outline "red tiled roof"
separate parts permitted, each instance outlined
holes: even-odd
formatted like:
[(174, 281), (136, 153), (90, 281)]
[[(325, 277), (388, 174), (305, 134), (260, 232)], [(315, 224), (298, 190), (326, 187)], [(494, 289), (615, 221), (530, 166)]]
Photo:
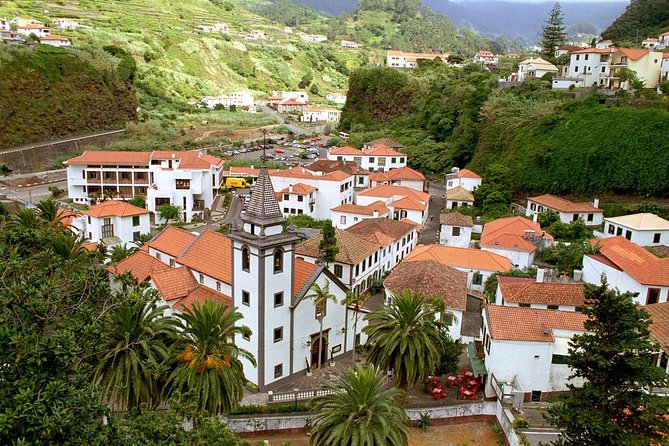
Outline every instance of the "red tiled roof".
[(46, 35), (48, 36), (41, 37), (40, 40), (44, 40), (61, 41), (68, 41), (70, 40), (66, 38), (61, 36), (55, 35)]
[(295, 258), (294, 265), (293, 296), (297, 296), (298, 294), (307, 283), (308, 279), (311, 278), (315, 271), (318, 269), (319, 265), (308, 262), (299, 258)]
[(224, 160), (210, 155), (202, 154), (198, 151), (153, 151), (151, 157), (152, 159), (163, 160), (175, 159), (179, 160), (179, 169), (208, 169), (212, 166), (220, 167), (224, 164)]
[(607, 48), (588, 48), (577, 51), (572, 52), (572, 54), (582, 54), (603, 53), (614, 53), (618, 50), (617, 49), (616, 47), (611, 47)]
[(518, 216), (498, 219), (485, 224), (482, 233), (480, 243), (481, 246), (498, 247), (522, 251), (531, 252), (535, 251), (537, 247), (525, 238), (525, 230), (534, 231), (535, 235), (540, 236), (552, 241), (553, 237), (549, 234), (543, 231), (538, 223), (523, 217)]
[(384, 286), (394, 293), (400, 293), (406, 289), (426, 297), (437, 297), (442, 298), (447, 308), (465, 311), (467, 302), (467, 273), (439, 263), (427, 260), (414, 262), (401, 262), (384, 281)]
[(394, 220), (387, 218), (373, 218), (363, 220), (349, 227), (347, 231), (357, 235), (382, 246), (386, 246), (401, 239), (414, 230), (415, 226), (406, 222)]
[(645, 48), (644, 49), (630, 48), (619, 48), (618, 51), (625, 55), (628, 59), (633, 60), (638, 60), (642, 58), (644, 56), (649, 53), (649, 49)]
[(232, 244), (230, 239), (226, 236), (217, 232), (208, 229), (201, 233), (179, 257), (178, 262), (189, 267), (193, 270), (207, 275), (228, 284), (232, 284)]
[(400, 168), (392, 169), (384, 174), (392, 180), (426, 180), (423, 174), (415, 170), (405, 166)]
[(520, 283), (535, 282), (536, 280), (535, 278), (519, 277), (514, 277), (498, 275), (497, 277), (498, 283), (503, 283), (507, 284), (516, 283)]
[(340, 147), (330, 149), (330, 154), (335, 155), (351, 155), (362, 156), (363, 152), (359, 149), (348, 146), (344, 146)]
[(386, 182), (391, 181), (390, 177), (385, 173), (381, 171), (378, 171), (371, 174), (370, 173), (369, 179), (370, 181), (379, 182)]
[(131, 165), (144, 166), (148, 167), (151, 157), (151, 152), (112, 151), (86, 151), (81, 155), (64, 162), (68, 165)]
[(487, 322), (491, 338), (495, 340), (509, 340), (535, 342), (554, 342), (553, 330), (558, 329), (585, 332), (584, 323), (587, 318), (584, 314), (577, 312), (517, 307), (509, 307), (497, 305), (487, 305), (485, 309)]
[(440, 224), (450, 226), (473, 227), (473, 220), (471, 216), (465, 215), (458, 212), (449, 212), (440, 214)]
[(651, 339), (659, 344), (665, 353), (669, 354), (669, 302), (662, 303), (659, 303), (647, 305), (644, 308), (650, 315), (652, 322), (649, 328), (650, 330), (650, 335)]
[(528, 200), (533, 201), (546, 207), (562, 212), (574, 213), (578, 212), (597, 213), (603, 213), (603, 209), (596, 208), (589, 203), (583, 202), (572, 202), (568, 200), (548, 194), (534, 197), (529, 197)]
[(457, 173), (457, 177), (460, 178), (483, 179), (479, 175), (468, 169), (460, 169)]
[(200, 305), (209, 300), (213, 300), (219, 303), (223, 303), (230, 307), (232, 306), (232, 299), (228, 296), (201, 285), (199, 285), (174, 305), (174, 308), (182, 312), (186, 309), (192, 308), (195, 303), (199, 303)]
[(384, 144), (378, 144), (373, 146), (368, 149), (364, 150), (364, 154), (368, 156), (394, 156), (398, 157), (400, 156), (404, 156), (404, 154), (391, 148)]
[(366, 196), (384, 198), (390, 198), (394, 196), (398, 196), (411, 197), (420, 202), (428, 202), (430, 194), (418, 191), (414, 189), (405, 186), (387, 185), (380, 185), (370, 188), (368, 188), (358, 193), (359, 196)]
[[(318, 189), (312, 186), (301, 183), (296, 183), (279, 191), (279, 193), (285, 194), (306, 195)], [(292, 191), (290, 190), (292, 186)]]
[(83, 212), (83, 214), (98, 218), (113, 216), (118, 216), (123, 217), (147, 214), (151, 213), (148, 210), (138, 207), (124, 201), (112, 200), (107, 200), (96, 205)]
[[(335, 262), (351, 265), (355, 265), (371, 255), (382, 247), (378, 244), (368, 240), (345, 230), (335, 229), (336, 242), (339, 251), (335, 257)], [(296, 247), (296, 255), (301, 255), (313, 258), (320, 258), (320, 249), (319, 244), (323, 237), (319, 235), (303, 242)]]
[[(646, 285), (669, 286), (669, 258), (659, 258), (643, 248), (621, 236), (615, 237), (593, 240), (593, 244), (598, 242), (600, 249), (600, 254), (606, 258), (633, 278), (640, 283)], [(596, 259), (595, 255), (590, 257)]]
[(146, 243), (149, 247), (174, 257), (179, 257), (190, 244), (196, 239), (196, 235), (182, 229), (169, 225), (150, 241)]
[(465, 201), (470, 202), (474, 202), (475, 198), (472, 192), (465, 188), (461, 186), (456, 187), (451, 189), (446, 190), (446, 200)]
[(427, 208), (427, 203), (423, 203), (419, 201), (412, 197), (404, 197), (389, 204), (392, 208), (397, 209), (411, 210), (422, 211)]
[(580, 283), (538, 282), (535, 281), (511, 283), (502, 281), (498, 282), (501, 293), (505, 302), (516, 303), (573, 306), (578, 307), (584, 305), (584, 284)]
[(342, 171), (351, 175), (368, 175), (371, 173), (366, 169), (362, 168), (353, 161), (320, 159), (318, 159), (312, 163), (308, 167), (310, 171), (327, 173), (337, 171)]
[(372, 215), (373, 217), (375, 211), (378, 212), (379, 216), (383, 215), (388, 212), (388, 209), (383, 201), (377, 201), (365, 206), (353, 204), (349, 203), (341, 205), (331, 209), (332, 211), (348, 213), (363, 215)]
[(119, 275), (130, 272), (137, 280), (140, 283), (150, 278), (151, 274), (156, 272), (169, 271), (170, 267), (149, 254), (143, 250), (139, 250), (120, 262), (115, 266), (109, 266), (107, 269), (115, 275)]
[(294, 167), (286, 170), (277, 170), (269, 173), (271, 177), (280, 177), (289, 178), (306, 179), (330, 181), (335, 181), (340, 182), (352, 177), (351, 175), (341, 171), (335, 171), (320, 175), (314, 173), (303, 167)]
[(438, 245), (418, 245), (404, 260), (408, 261), (433, 260), (448, 266), (491, 271), (510, 271), (511, 267), (511, 263), (508, 258), (486, 251), (475, 249)]
[(176, 268), (169, 268), (166, 270), (152, 273), (150, 277), (163, 299), (167, 301), (185, 297), (199, 285), (188, 268), (184, 267)]

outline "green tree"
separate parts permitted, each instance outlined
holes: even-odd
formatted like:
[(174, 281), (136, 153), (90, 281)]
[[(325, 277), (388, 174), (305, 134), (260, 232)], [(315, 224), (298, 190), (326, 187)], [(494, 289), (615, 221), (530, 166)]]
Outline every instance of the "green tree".
[(320, 259), (327, 265), (335, 261), (336, 256), (340, 250), (337, 246), (336, 233), (331, 221), (329, 220), (325, 220), (322, 225), (321, 229), (322, 239), (319, 244), (319, 248), (322, 254)]
[(0, 175), (5, 176), (7, 176), (13, 172), (13, 169), (9, 168), (8, 166), (4, 164), (0, 164)]
[(369, 323), (363, 330), (367, 335), (368, 361), (385, 370), (392, 370), (395, 384), (404, 389), (415, 384), (433, 373), (440, 361), (443, 341), (443, 335), (435, 320), (436, 312), (427, 299), (408, 290), (392, 296), (389, 304), (369, 314), (365, 318)]
[(310, 70), (309, 72), (305, 73), (298, 84), (298, 88), (303, 89), (308, 88), (311, 83), (313, 79), (313, 74)]
[(552, 444), (564, 446), (597, 446), (601, 445), (622, 446), (646, 446), (652, 444), (666, 444), (666, 434), (669, 430), (669, 400), (646, 391), (649, 386), (666, 386), (667, 376), (664, 370), (651, 364), (651, 358), (658, 348), (649, 338), (650, 315), (642, 308), (635, 304), (633, 299), (637, 294), (609, 289), (605, 279), (600, 286), (587, 285), (585, 291), (588, 306), (583, 311), (587, 318), (584, 327), (590, 333), (574, 336), (570, 343), (567, 363), (572, 371), (572, 377), (586, 380), (582, 386), (568, 384), (569, 392), (559, 398), (557, 404), (549, 408), (548, 422), (562, 431), (562, 436)]
[(140, 234), (132, 243), (136, 245), (138, 248), (141, 247), (148, 242), (153, 238), (153, 234), (151, 233), (147, 233), (143, 234)]
[(364, 368), (358, 365), (356, 369), (348, 369), (339, 376), (335, 385), (330, 388), (334, 393), (315, 398), (312, 405), (318, 413), (314, 418), (314, 422), (309, 441), (310, 446), (406, 446), (408, 442), (408, 428), (409, 420), (403, 407), (394, 400), (402, 393), (396, 388), (384, 390), (385, 378), (374, 366)]
[(136, 196), (135, 196), (127, 201), (130, 204), (140, 208), (146, 208), (146, 198), (143, 196), (138, 196), (140, 195)]
[[(357, 336), (358, 330), (357, 331), (360, 315), (360, 310), (364, 305), (368, 296), (368, 294), (363, 293), (363, 294), (352, 292), (354, 291), (347, 291), (346, 296), (343, 303), (348, 307), (352, 307), (355, 312), (355, 316), (353, 330), (353, 335), (354, 343)], [(352, 354), (353, 365), (355, 366), (356, 358), (356, 344), (354, 347)]]
[(309, 299), (313, 300), (316, 311), (316, 315), (319, 322), (318, 358), (319, 358), (315, 368), (319, 368), (323, 352), (321, 351), (323, 344), (323, 320), (326, 314), (328, 301), (331, 301), (336, 304), (337, 302), (336, 296), (330, 292), (329, 286), (330, 284), (329, 280), (325, 279), (325, 283), (322, 288), (317, 282), (312, 283), (309, 289), (310, 290), (310, 294), (304, 296), (304, 299)]
[(441, 375), (448, 374), (456, 371), (459, 363), (462, 352), (465, 345), (460, 339), (453, 340), (447, 333), (444, 333), (444, 339), (439, 363), (436, 369), (436, 374)]
[(125, 244), (118, 244), (113, 246), (109, 252), (109, 256), (111, 264), (114, 265), (118, 264), (121, 261), (125, 259), (137, 251), (138, 247), (129, 247)]
[(163, 204), (159, 209), (159, 218), (166, 223), (164, 225), (168, 225), (170, 221), (180, 221), (181, 217), (181, 208), (177, 206), (170, 204)]
[(130, 303), (117, 308), (107, 315), (101, 356), (93, 373), (92, 380), (99, 389), (101, 393), (114, 410), (122, 410), (139, 409), (143, 404), (153, 409), (159, 405), (161, 395), (160, 376), (165, 371), (162, 365), (172, 357), (170, 348), (176, 337), (177, 320), (165, 314), (166, 306), (158, 306), (155, 293), (149, 293), (147, 297), (140, 292), (135, 292), (126, 296)]
[(541, 54), (546, 60), (553, 60), (555, 57), (555, 50), (561, 45), (563, 45), (566, 37), (564, 22), (564, 14), (559, 3), (557, 1), (553, 6), (546, 21), (541, 33), (541, 41), (540, 45), (542, 49)]
[(555, 211), (551, 209), (547, 209), (539, 213), (537, 217), (537, 221), (542, 228), (548, 228), (554, 223), (560, 220), (559, 214)]
[(62, 217), (58, 202), (50, 198), (45, 200), (40, 201), (36, 206), (36, 212), (39, 217), (53, 228), (61, 225), (61, 221)]
[(226, 412), (237, 406), (243, 395), (245, 382), (243, 366), (239, 358), (245, 358), (255, 366), (255, 359), (251, 353), (238, 347), (233, 340), (235, 336), (251, 335), (250, 328), (237, 324), (244, 318), (235, 308), (231, 308), (224, 304), (208, 300), (203, 304), (195, 303), (192, 308), (188, 308), (179, 316), (184, 322), (181, 330), (183, 349), (177, 356), (179, 364), (170, 375), (166, 394), (174, 396), (183, 395), (190, 392), (196, 400), (199, 409), (207, 411), (211, 414), (220, 414)]

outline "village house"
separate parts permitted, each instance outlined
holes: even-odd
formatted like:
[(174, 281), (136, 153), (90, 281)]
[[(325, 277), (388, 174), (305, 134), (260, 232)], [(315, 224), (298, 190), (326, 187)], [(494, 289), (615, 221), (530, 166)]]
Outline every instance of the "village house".
[(563, 55), (572, 53), (573, 52), (578, 51), (583, 49), (583, 47), (582, 46), (574, 45), (562, 45), (557, 48), (554, 53), (554, 57), (558, 58)]
[(250, 34), (246, 36), (247, 39), (256, 40), (263, 40), (267, 38), (267, 36), (265, 32), (261, 30), (252, 30)]
[(483, 337), (484, 363), (490, 378), (486, 380), (485, 393), (487, 397), (493, 397), (499, 390), (495, 388), (493, 383), (500, 383), (523, 395), (524, 401), (542, 401), (553, 393), (567, 390), (567, 384), (581, 385), (581, 380), (568, 380), (572, 370), (566, 365), (570, 340), (573, 336), (585, 333), (584, 323), (587, 317), (579, 312), (493, 305), (486, 305), (483, 312)]
[(482, 179), (479, 175), (468, 169), (453, 168), (451, 173), (446, 175), (446, 189), (448, 190), (461, 187), (473, 193), (482, 183)]
[(13, 44), (20, 44), (25, 43), (23, 39), (19, 34), (14, 31), (6, 30), (0, 30), (0, 43)]
[(658, 39), (656, 38), (647, 38), (642, 41), (642, 47), (644, 48), (651, 49), (651, 50), (656, 48), (658, 44)]
[(81, 155), (64, 162), (67, 167), (68, 195), (76, 203), (87, 204), (104, 197), (108, 198), (127, 199), (137, 196), (147, 197), (147, 209), (155, 214), (165, 203), (180, 207), (183, 221), (204, 220), (206, 212), (211, 209), (221, 183), (223, 160), (197, 151), (158, 151), (148, 152), (86, 151)]
[(591, 241), (599, 248), (599, 254), (584, 254), (583, 261), (582, 280), (587, 283), (599, 285), (603, 275), (605, 275), (608, 286), (621, 291), (639, 293), (633, 300), (638, 304), (645, 305), (668, 301), (669, 295), (669, 258), (659, 258), (650, 252), (621, 236)]
[(669, 221), (651, 213), (640, 213), (628, 215), (608, 218), (604, 218), (604, 231), (602, 236), (606, 238), (618, 236), (623, 236), (632, 242), (640, 246), (654, 246), (669, 245)]
[[(239, 323), (251, 329), (253, 335), (235, 337), (234, 344), (251, 352), (257, 360), (257, 367), (243, 359), (245, 378), (258, 386), (258, 391), (266, 391), (296, 379), (308, 366), (325, 365), (330, 357), (334, 359), (352, 350), (355, 344), (352, 333), (356, 310), (340, 303), (344, 298), (347, 287), (323, 266), (301, 260), (295, 256), (295, 246), (299, 239), (296, 233), (284, 230), (282, 217), (266, 169), (262, 167), (248, 210), (242, 217), (243, 226), (234, 229), (228, 236), (207, 230), (197, 235), (169, 226), (147, 244), (147, 252), (139, 251), (116, 266), (116, 275), (128, 271), (134, 275), (147, 276), (174, 311), (180, 311), (196, 302), (214, 299), (235, 307), (244, 317)], [(311, 300), (305, 299), (313, 282), (322, 287), (327, 285), (338, 303), (329, 302), (325, 308), (317, 310)], [(319, 339), (319, 320), (323, 316), (324, 335)], [(358, 333), (357, 342), (364, 343), (365, 333)], [(168, 266), (168, 270), (155, 264), (156, 259)], [(361, 317), (358, 323), (359, 332), (365, 323)], [(129, 262), (135, 263), (131, 269), (126, 266)]]
[(656, 47), (658, 49), (664, 49), (669, 48), (669, 31), (659, 35), (658, 39), (658, 43)]
[(60, 29), (76, 29), (80, 27), (82, 27), (81, 26), (78, 21), (72, 19), (66, 18), (57, 18), (52, 20), (52, 23)]
[(370, 187), (373, 187), (383, 185), (395, 185), (408, 187), (420, 191), (426, 191), (426, 181), (424, 175), (417, 171), (408, 167), (401, 167), (389, 170), (387, 172), (377, 171), (369, 175)]
[(442, 319), (448, 328), (449, 334), (452, 339), (460, 339), (463, 316), (467, 306), (467, 273), (431, 260), (403, 262), (398, 265), (384, 281), (385, 292), (388, 300), (395, 294), (400, 294), (407, 290), (429, 298), (437, 298), (443, 301), (445, 308), (445, 312), (436, 316)]
[(592, 203), (580, 202), (574, 202), (548, 194), (534, 197), (529, 197), (526, 209), (526, 216), (533, 217), (546, 210), (550, 209), (558, 213), (561, 222), (565, 224), (582, 219), (587, 226), (597, 226), (602, 224), (604, 211), (598, 207), (599, 203), (599, 199), (594, 199)]
[(324, 108), (308, 107), (303, 110), (303, 114), (301, 118), (301, 122), (332, 122), (339, 123), (341, 115), (341, 111), (337, 109), (333, 108)]
[(118, 244), (128, 244), (139, 239), (140, 235), (150, 233), (150, 211), (130, 204), (124, 201), (112, 200), (107, 200), (82, 211), (82, 215), (73, 219), (71, 223), (74, 232), (80, 234), (85, 238), (94, 243), (103, 243), (108, 246)]
[(405, 52), (397, 50), (387, 50), (386, 67), (405, 68), (415, 68), (418, 64), (418, 60), (433, 60), (438, 59), (445, 63), (446, 63), (451, 54), (447, 53), (417, 53)]
[(639, 80), (644, 83), (644, 88), (653, 88), (657, 87), (660, 76), (663, 54), (660, 52), (652, 51), (646, 48), (642, 49), (618, 48), (616, 52), (611, 56), (609, 74), (607, 78), (607, 88), (616, 89), (625, 89), (627, 90), (631, 88), (629, 81), (622, 81), (620, 78), (620, 71), (624, 68), (628, 69), (634, 72)]
[(410, 222), (404, 221), (399, 221), (386, 218), (373, 218), (364, 220), (355, 224), (347, 229), (348, 232), (376, 243), (380, 245), (380, 276), (384, 275), (388, 272), (395, 269), (410, 252), (416, 247), (418, 239), (418, 226)]
[(669, 53), (663, 53), (662, 66), (661, 64), (660, 81), (663, 82), (668, 81), (669, 79)]
[(489, 252), (483, 250), (439, 245), (418, 245), (407, 257), (405, 261), (410, 261), (433, 260), (467, 273), (467, 285), (468, 289), (476, 292), (482, 293), (484, 289), (484, 285), (487, 280), (493, 273), (502, 272), (507, 272), (511, 270), (511, 264), (508, 258)]
[(340, 40), (340, 46), (344, 48), (351, 49), (358, 49), (362, 47), (362, 45), (355, 42), (346, 40), (342, 40), (341, 42)]
[(58, 47), (71, 47), (72, 45), (70, 41), (66, 38), (61, 36), (53, 35), (47, 35), (40, 38), (40, 43), (44, 45), (48, 45)]
[(227, 33), (229, 32), (229, 28), (227, 24), (223, 23), (216, 23), (218, 24), (208, 25), (198, 25), (197, 28), (200, 32), (207, 33)]
[(472, 62), (482, 65), (482, 66), (497, 65), (499, 61), (499, 56), (495, 54), (488, 50), (479, 50), (475, 55)]
[(371, 147), (360, 149), (347, 146), (339, 147), (335, 147), (328, 150), (327, 158), (330, 160), (347, 161), (353, 161), (363, 168), (371, 172), (378, 171), (386, 171), (402, 167), (406, 167), (407, 161), (407, 157), (402, 153), (383, 144), (378, 144)]
[(334, 103), (339, 105), (343, 105), (346, 103), (346, 99), (347, 99), (346, 95), (344, 94), (334, 92), (332, 93), (328, 93), (326, 96), (326, 100)]
[(445, 194), (446, 202), (445, 209), (449, 210), (453, 210), (459, 207), (466, 207), (473, 206), (475, 199), (473, 193), (461, 186), (456, 187), (451, 189), (447, 189)]
[(224, 95), (212, 97), (205, 97), (199, 102), (209, 108), (215, 108), (218, 104), (227, 108), (233, 105), (237, 107), (254, 107), (254, 97), (252, 93), (243, 91), (236, 91), (238, 92), (233, 92), (228, 95)]
[(607, 79), (609, 75), (609, 65), (612, 55), (618, 50), (614, 47), (606, 48), (589, 48), (572, 51), (570, 55), (570, 62), (565, 76), (561, 77), (553, 77), (553, 89), (567, 89), (572, 83), (576, 87), (589, 87), (595, 85), (602, 87), (606, 85)]
[(19, 27), (24, 27), (28, 25), (35, 25), (41, 27), (45, 27), (45, 23), (42, 22), (38, 20), (30, 18), (26, 19), (19, 17), (14, 17), (13, 19), (8, 22), (12, 25), (14, 25), (18, 28)]
[(439, 243), (442, 245), (466, 248), (470, 247), (473, 225), (473, 221), (471, 217), (457, 212), (440, 213), (440, 234)]
[(369, 187), (369, 178), (370, 172), (352, 161), (340, 161), (321, 158), (308, 165), (308, 169), (313, 172), (330, 173), (336, 171), (341, 171), (354, 176), (354, 187), (359, 188), (365, 188)]
[(517, 216), (498, 219), (487, 223), (484, 225), (479, 244), (481, 249), (501, 255), (510, 259), (515, 269), (528, 269), (534, 262), (536, 251), (553, 245), (553, 237), (541, 229), (539, 224), (524, 217)]
[(0, 31), (10, 31), (11, 27), (9, 20), (6, 18), (0, 18)]
[(378, 139), (367, 142), (363, 144), (363, 150), (366, 150), (378, 145), (384, 145), (392, 149), (397, 151), (401, 151), (405, 146), (395, 140), (388, 138), (383, 137)]
[(301, 34), (300, 38), (305, 41), (315, 43), (321, 43), (328, 40), (327, 36), (318, 34)]
[(665, 372), (669, 373), (669, 330), (666, 329), (669, 327), (669, 302), (648, 305), (644, 308), (650, 315), (652, 322), (649, 328), (651, 340), (658, 344), (659, 348), (658, 352), (652, 357), (652, 363), (656, 366), (662, 368)]
[(584, 283), (543, 282), (544, 271), (539, 269), (537, 275), (539, 280), (532, 278), (522, 278), (497, 276), (498, 284), (495, 297), (495, 304), (500, 305), (514, 307), (534, 308), (565, 311), (579, 311), (585, 306)]
[(315, 195), (317, 188), (303, 183), (296, 183), (282, 189), (277, 192), (277, 200), (284, 216), (305, 214), (308, 215), (313, 215), (316, 200)]
[(373, 203), (377, 201), (383, 201), (390, 210), (391, 215), (393, 219), (398, 220), (406, 219), (423, 227), (428, 217), (428, 210), (430, 194), (404, 186), (383, 185), (374, 187), (360, 191), (356, 195), (356, 204), (365, 206)]
[(27, 24), (22, 26), (17, 26), (16, 29), (17, 34), (27, 37), (33, 35), (39, 38), (42, 38), (51, 34), (50, 29), (45, 27), (44, 25), (31, 24)]
[(346, 229), (362, 220), (374, 218), (390, 218), (390, 210), (383, 201), (377, 201), (367, 205), (360, 205), (348, 203), (340, 205), (331, 209), (331, 219), (334, 227), (341, 229)]
[(519, 63), (517, 73), (515, 77), (518, 82), (522, 82), (535, 79), (541, 79), (544, 75), (549, 74), (556, 75), (559, 71), (559, 69), (551, 63), (541, 58), (528, 58)]

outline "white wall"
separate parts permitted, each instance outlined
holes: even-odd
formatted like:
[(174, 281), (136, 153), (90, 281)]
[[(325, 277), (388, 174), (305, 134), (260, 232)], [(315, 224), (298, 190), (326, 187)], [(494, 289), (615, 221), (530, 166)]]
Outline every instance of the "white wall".
[(441, 224), (440, 233), (440, 244), (450, 246), (461, 247), (468, 248), (471, 240), (472, 227), (464, 227), (458, 226), (460, 229), (460, 236), (453, 236), (452, 233), (454, 226)]
[[(108, 217), (113, 227), (113, 235), (120, 238), (125, 243), (129, 243), (135, 240), (134, 233), (145, 234), (150, 232), (150, 214), (146, 214), (138, 215), (139, 221), (137, 226), (133, 226), (133, 216), (126, 217), (116, 216)], [(104, 217), (100, 218), (84, 215), (85, 224), (84, 233), (85, 237), (96, 243), (102, 239), (102, 227), (105, 221)]]
[[(616, 237), (614, 236), (621, 235), (639, 246), (657, 246), (669, 244), (669, 230), (659, 230), (643, 231), (632, 229), (622, 225), (607, 221), (606, 220), (602, 238)], [(660, 234), (660, 241), (656, 243), (654, 241), (655, 234)]]
[(491, 252), (509, 258), (514, 268), (520, 269), (524, 269), (530, 267), (533, 263), (535, 255), (535, 252), (529, 252), (509, 249), (497, 248), (482, 245), (480, 250)]
[[(551, 209), (558, 213), (561, 221), (566, 224), (570, 223), (576, 219), (580, 218), (589, 226), (596, 226), (602, 224), (603, 220), (603, 212), (583, 213), (571, 213), (558, 211), (557, 209), (551, 208), (537, 203), (531, 200), (528, 200), (528, 204), (526, 208), (526, 216), (531, 217), (544, 211), (544, 210)], [(587, 217), (592, 214), (592, 219), (589, 221)]]

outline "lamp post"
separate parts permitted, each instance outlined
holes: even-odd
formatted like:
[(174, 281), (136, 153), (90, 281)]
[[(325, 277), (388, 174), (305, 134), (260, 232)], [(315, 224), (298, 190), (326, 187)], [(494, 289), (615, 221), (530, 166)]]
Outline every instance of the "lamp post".
[(295, 388), (293, 389), (294, 393), (294, 409), (296, 412), (297, 408), (297, 400), (299, 389), (297, 388)]

